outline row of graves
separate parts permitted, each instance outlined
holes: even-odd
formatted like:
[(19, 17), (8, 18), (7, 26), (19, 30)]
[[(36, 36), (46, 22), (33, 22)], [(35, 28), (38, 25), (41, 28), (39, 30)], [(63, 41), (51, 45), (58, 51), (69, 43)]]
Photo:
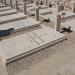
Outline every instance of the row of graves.
[[(75, 15), (74, 11), (73, 10), (73, 12), (66, 11), (63, 9), (62, 11), (62, 6), (60, 5), (55, 6), (51, 7), (44, 5), (39, 5), (38, 1), (37, 1), (33, 3), (28, 3), (27, 1), (21, 2), (20, 1), (18, 5), (18, 1), (16, 0), (14, 4), (16, 6), (14, 7), (12, 6), (13, 4), (10, 0), (10, 7), (7, 3), (7, 1), (3, 0), (1, 4), (0, 2), (0, 56), (3, 64), (3, 68), (6, 68), (3, 70), (7, 72), (6, 65), (17, 59), (18, 60), (20, 58), (30, 54), (34, 52), (39, 51), (44, 48), (49, 47), (52, 45), (57, 43), (61, 41), (66, 39), (65, 35), (61, 33), (60, 32), (60, 25), (62, 25), (64, 27), (68, 26), (69, 28), (70, 30), (70, 28), (75, 30), (73, 26), (73, 29), (72, 28), (72, 27), (66, 24), (67, 21), (68, 23), (68, 18), (71, 18), (69, 22), (73, 24), (74, 23), (70, 22), (71, 21), (75, 22), (74, 21), (74, 19), (72, 20), (72, 17), (74, 17)], [(42, 24), (39, 20), (40, 17), (47, 20), (55, 22), (55, 29), (53, 29)], [(23, 31), (22, 35), (21, 33), (17, 35), (14, 35), (11, 37), (3, 39), (3, 38), (11, 35), (17, 33), (21, 32), (22, 31)], [(28, 14), (29, 12), (31, 15), (35, 16), (35, 19), (29, 17)], [(24, 11), (22, 12), (18, 12), (18, 8), (22, 10)], [(3, 75), (5, 75), (3, 71), (2, 74)], [(8, 73), (6, 74), (8, 75)], [(4, 1), (6, 2), (3, 2)], [(74, 7), (73, 9), (74, 10)]]
[[(43, 4), (39, 5), (41, 4), (38, 2), (38, 0), (33, 3), (29, 3), (29, 4), (25, 2), (17, 7), (24, 11), (25, 14), (29, 13), (30, 14), (33, 16), (38, 16), (36, 17), (38, 21), (40, 17), (41, 18), (45, 21), (49, 21), (47, 22), (51, 21), (56, 23), (57, 25), (56, 20), (57, 22), (57, 17), (60, 17), (58, 18), (59, 20), (58, 24), (60, 21), (60, 25), (68, 29), (71, 29), (71, 31), (75, 31), (75, 24), (74, 26), (75, 21), (74, 23), (75, 18), (74, 20), (75, 14), (75, 0), (69, 1), (69, 2), (71, 5), (70, 9), (71, 7), (71, 11), (69, 11), (65, 10), (65, 4), (62, 3), (64, 2), (58, 2), (60, 1), (55, 2), (55, 5), (53, 5), (50, 1), (50, 4), (49, 5), (45, 5)], [(48, 2), (44, 3), (46, 4)], [(35, 13), (36, 11), (36, 15)]]

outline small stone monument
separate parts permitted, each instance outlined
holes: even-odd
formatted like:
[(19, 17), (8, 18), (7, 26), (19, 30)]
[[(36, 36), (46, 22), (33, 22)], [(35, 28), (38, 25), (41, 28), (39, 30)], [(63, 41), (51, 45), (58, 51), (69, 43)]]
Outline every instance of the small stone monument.
[(26, 2), (24, 2), (23, 5), (23, 11), (25, 15), (27, 15), (27, 11)]
[(75, 13), (75, 0), (72, 0), (72, 12)]
[(12, 0), (10, 0), (10, 6), (13, 7), (12, 2)]
[(39, 6), (35, 6), (35, 18), (38, 22), (39, 20)]
[(48, 1), (48, 0), (45, 0), (45, 4), (47, 7)]
[(18, 9), (18, 2), (19, 1), (15, 0), (15, 5), (17, 11)]
[(60, 31), (60, 27), (61, 19), (61, 15), (58, 15), (58, 9), (57, 7), (55, 14), (54, 15), (56, 16), (55, 21), (55, 29), (56, 31)]
[(55, 30), (60, 32), (60, 28), (61, 16), (57, 14), (55, 22)]
[(38, 6), (39, 5), (39, 1), (37, 0), (35, 2), (35, 6)]
[(4, 0), (4, 4), (6, 5), (6, 0)]

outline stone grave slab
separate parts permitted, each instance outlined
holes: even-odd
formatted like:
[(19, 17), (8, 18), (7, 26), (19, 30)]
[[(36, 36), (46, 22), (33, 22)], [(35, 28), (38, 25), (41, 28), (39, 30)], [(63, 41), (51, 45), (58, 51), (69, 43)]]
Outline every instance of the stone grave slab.
[[(65, 18), (63, 19), (66, 20), (70, 18), (75, 17), (75, 13), (74, 13), (67, 11), (62, 11), (57, 13)], [(48, 19), (52, 21), (54, 21), (56, 18), (56, 14), (54, 13), (50, 14), (52, 13), (46, 13), (48, 14), (44, 13), (46, 14), (41, 14), (40, 17), (42, 17), (44, 19)], [(61, 14), (66, 13), (63, 15)]]
[(4, 63), (7, 63), (11, 61), (15, 60), (28, 54), (41, 49), (42, 48), (44, 48), (53, 44), (62, 40), (64, 39), (62, 38), (66, 37), (62, 34), (56, 31), (51, 28), (47, 27), (49, 28), (45, 27), (43, 27), (40, 29), (29, 32), (19, 35), (12, 37), (8, 39), (2, 40), (0, 43), (0, 48), (1, 52), (3, 52), (2, 56), (4, 61), (6, 62)]
[(75, 32), (75, 19), (72, 19), (61, 23), (61, 27), (62, 26), (66, 28), (70, 28), (69, 27), (71, 28), (69, 29)]
[(3, 16), (11, 14), (17, 13), (17, 10), (15, 9), (11, 9), (13, 10), (2, 11), (0, 12), (0, 16)]
[(31, 28), (37, 26), (39, 26), (40, 22), (35, 20), (36, 19), (29, 18), (25, 18), (27, 19), (23, 19), (18, 21), (19, 20), (12, 22), (0, 25), (0, 30), (6, 30), (12, 28), (14, 28), (14, 32), (19, 31), (25, 29)]
[(8, 6), (6, 7), (0, 8), (0, 12), (3, 11), (9, 10), (13, 8), (10, 7)]
[(0, 17), (0, 24), (2, 24), (15, 21), (18, 20), (24, 19), (28, 16), (26, 15), (25, 15), (22, 13), (16, 13), (14, 14), (3, 16)]

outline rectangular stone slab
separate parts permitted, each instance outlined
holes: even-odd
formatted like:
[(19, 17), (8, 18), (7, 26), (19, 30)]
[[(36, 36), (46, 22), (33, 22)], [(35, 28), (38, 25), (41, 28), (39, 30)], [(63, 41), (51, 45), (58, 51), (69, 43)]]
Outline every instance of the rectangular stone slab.
[[(39, 46), (45, 45), (45, 44), (51, 43), (52, 41), (54, 41), (59, 38), (65, 35), (64, 35), (52, 29), (52, 28), (49, 27), (43, 27), (42, 29), (36, 30), (29, 33), (29, 35), (33, 38), (33, 40), (35, 40), (39, 44)], [(51, 34), (51, 33), (53, 33)], [(36, 37), (38, 37), (36, 38)], [(39, 38), (37, 39), (37, 38)], [(39, 40), (38, 40), (39, 39)]]
[[(74, 17), (75, 17), (75, 13), (74, 13), (67, 11), (61, 11), (63, 12), (58, 12), (59, 15), (64, 16), (64, 20)], [(49, 20), (54, 21), (56, 19), (56, 15), (53, 13), (54, 14), (49, 13), (47, 14), (41, 14), (40, 17), (42, 17), (44, 19), (51, 19)], [(61, 14), (65, 12), (65, 13), (67, 14), (63, 15)]]
[(44, 19), (50, 20), (51, 21), (55, 21), (56, 17), (56, 15), (55, 14), (47, 13), (48, 14), (44, 13), (46, 14), (40, 14), (40, 17)]
[(3, 11), (9, 10), (13, 8), (10, 7), (8, 6), (6, 7), (0, 8), (0, 12)]
[[(46, 8), (46, 6), (44, 10), (42, 6), (42, 10), (41, 8), (39, 11), (40, 14), (49, 13), (50, 12), (51, 13), (52, 12), (52, 8)], [(28, 12), (32, 14), (35, 14), (35, 10), (29, 10), (28, 8)]]
[(0, 16), (3, 16), (11, 14), (17, 13), (16, 9), (11, 9), (13, 10), (9, 10), (0, 12)]
[[(59, 15), (65, 16), (63, 17), (66, 19), (70, 18), (75, 17), (75, 13), (68, 11), (62, 11), (58, 13), (60, 14)], [(64, 15), (62, 15), (62, 13), (67, 13)]]
[(12, 37), (8, 39), (2, 40), (0, 43), (0, 49), (2, 53), (3, 51), (3, 59), (4, 57), (3, 61), (4, 59), (6, 64), (7, 63), (9, 62), (17, 59), (28, 54), (41, 49), (42, 48), (46, 47), (59, 41), (63, 40), (64, 37), (66, 37), (62, 34), (56, 31), (51, 28), (47, 27), (49, 28), (45, 27), (41, 27), (43, 28), (36, 30), (22, 34)]
[(22, 19), (24, 19), (28, 16), (26, 15), (25, 15), (22, 13), (17, 13), (13, 14), (0, 17), (0, 24), (2, 24), (14, 21)]
[(0, 4), (0, 8), (5, 7), (5, 4)]
[(27, 29), (32, 27), (39, 26), (40, 22), (39, 22), (34, 19), (30, 18), (27, 18), (22, 20), (17, 21), (19, 20), (12, 22), (0, 25), (0, 30), (6, 30), (12, 28), (14, 28), (14, 31), (20, 31), (22, 29)]
[(75, 19), (72, 19), (61, 23), (61, 27), (62, 26), (66, 28), (70, 28), (69, 27), (71, 28), (69, 29), (75, 32)]
[[(9, 61), (7, 60), (11, 60), (11, 58), (14, 58), (15, 60), (16, 56), (23, 54), (21, 53), (25, 53), (37, 47), (37, 45), (32, 39), (31, 40), (27, 34), (21, 34), (23, 35), (16, 36), (6, 40), (2, 40), (5, 42), (1, 43), (0, 42), (0, 46), (1, 46), (3, 47), (0, 47), (0, 50), (2, 50), (4, 54), (4, 55), (3, 59), (5, 56), (5, 59), (3, 60)], [(5, 44), (6, 43), (8, 44)], [(5, 46), (3, 46), (3, 45), (4, 45)]]

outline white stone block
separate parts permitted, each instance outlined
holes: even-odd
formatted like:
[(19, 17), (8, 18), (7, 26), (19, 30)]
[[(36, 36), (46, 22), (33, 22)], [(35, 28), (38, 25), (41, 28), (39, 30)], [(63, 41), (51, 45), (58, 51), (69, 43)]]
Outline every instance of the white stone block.
[(0, 12), (0, 16), (2, 16), (10, 14), (16, 13), (18, 12), (14, 9), (11, 10), (3, 11)]
[(8, 39), (2, 40), (0, 44), (0, 49), (4, 54), (4, 55), (6, 62), (5, 63), (9, 62), (16, 59), (26, 55), (30, 53), (40, 49), (48, 46), (55, 43), (56, 42), (60, 41), (61, 40), (65, 37), (64, 35), (56, 31), (51, 28), (47, 27), (43, 27), (40, 29), (29, 32), (19, 35), (12, 37)]

